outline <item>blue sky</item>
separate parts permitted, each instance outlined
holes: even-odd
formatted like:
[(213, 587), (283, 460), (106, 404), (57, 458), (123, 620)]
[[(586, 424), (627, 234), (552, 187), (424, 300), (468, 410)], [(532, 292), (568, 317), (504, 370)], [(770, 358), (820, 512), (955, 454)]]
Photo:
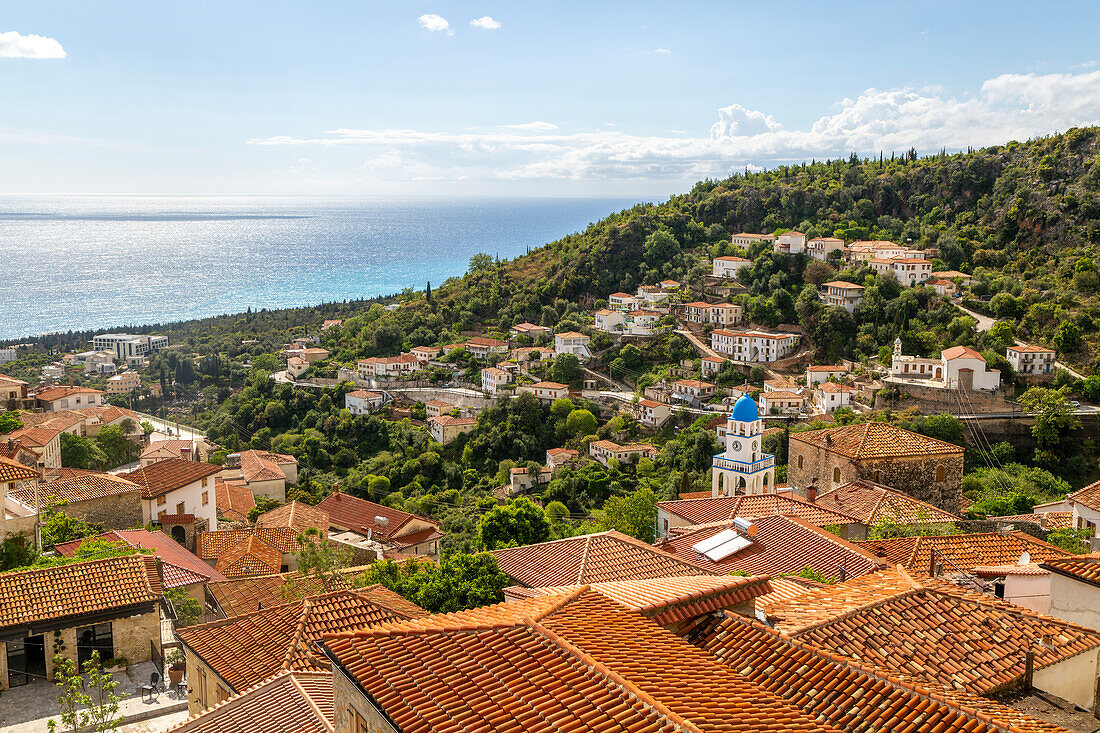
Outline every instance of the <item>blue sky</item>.
[(784, 161), (916, 148), (926, 151), (997, 143), (1100, 121), (1100, 2), (1062, 2), (1038, 12), (1034, 4), (1003, 2), (599, 2), (538, 4), (510, 2), (232, 2), (5, 2), (0, 30), (0, 192), (301, 194), (455, 194), (665, 195), (683, 190), (702, 177)]

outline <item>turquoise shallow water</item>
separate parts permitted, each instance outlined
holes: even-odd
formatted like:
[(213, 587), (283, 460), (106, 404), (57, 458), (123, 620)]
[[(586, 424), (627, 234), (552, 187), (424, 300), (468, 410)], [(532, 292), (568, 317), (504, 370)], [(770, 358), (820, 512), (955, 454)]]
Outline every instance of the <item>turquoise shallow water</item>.
[(601, 198), (497, 198), (487, 199), (57, 196), (0, 196), (0, 258), (6, 265), (10, 286), (0, 291), (0, 340), (51, 332), (171, 321), (262, 308), (288, 307), (391, 294), (463, 273), (472, 254), (482, 251), (508, 258), (582, 228), (608, 214), (631, 206), (636, 200)]

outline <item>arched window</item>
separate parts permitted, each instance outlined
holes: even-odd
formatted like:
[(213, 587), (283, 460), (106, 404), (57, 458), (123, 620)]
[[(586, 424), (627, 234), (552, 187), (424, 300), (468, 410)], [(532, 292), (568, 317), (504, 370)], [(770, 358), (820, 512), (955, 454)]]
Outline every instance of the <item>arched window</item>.
[(945, 473), (943, 465), (937, 465), (936, 469), (935, 480), (937, 482), (943, 482), (945, 479)]
[(880, 481), (880, 476), (881, 472), (879, 470), (875, 470), (873, 476), (873, 481), (877, 483), (878, 482)]
[(743, 476), (738, 478), (737, 482), (736, 491), (736, 496), (741, 496), (745, 494), (746, 484), (745, 478)]
[(841, 472), (839, 467), (834, 467), (833, 474), (833, 481), (835, 484), (839, 484), (841, 480)]
[(724, 473), (719, 472), (717, 481), (718, 495), (722, 495), (722, 492), (724, 484)]
[(804, 467), (804, 456), (799, 454), (797, 464), (798, 464), (798, 468), (801, 469)]

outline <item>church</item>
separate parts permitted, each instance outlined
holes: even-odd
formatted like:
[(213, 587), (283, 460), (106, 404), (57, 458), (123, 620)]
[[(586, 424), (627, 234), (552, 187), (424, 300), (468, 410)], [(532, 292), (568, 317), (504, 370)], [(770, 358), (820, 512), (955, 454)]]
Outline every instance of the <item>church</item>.
[(725, 427), (718, 427), (718, 439), (724, 450), (712, 458), (712, 497), (735, 496), (770, 493), (775, 491), (775, 460), (773, 455), (762, 453), (763, 425), (756, 402), (747, 395), (743, 395), (734, 405)]

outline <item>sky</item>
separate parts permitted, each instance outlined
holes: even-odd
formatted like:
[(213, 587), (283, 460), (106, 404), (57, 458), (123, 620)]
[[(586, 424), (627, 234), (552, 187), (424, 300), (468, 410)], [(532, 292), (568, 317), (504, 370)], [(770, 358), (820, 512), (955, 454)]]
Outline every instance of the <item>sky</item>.
[(916, 2), (569, 2), (394, 0), (149, 3), (106, 0), (5, 1), (0, 8), (0, 193), (664, 196), (686, 190), (698, 179), (815, 158), (988, 146), (1100, 122), (1100, 2)]

